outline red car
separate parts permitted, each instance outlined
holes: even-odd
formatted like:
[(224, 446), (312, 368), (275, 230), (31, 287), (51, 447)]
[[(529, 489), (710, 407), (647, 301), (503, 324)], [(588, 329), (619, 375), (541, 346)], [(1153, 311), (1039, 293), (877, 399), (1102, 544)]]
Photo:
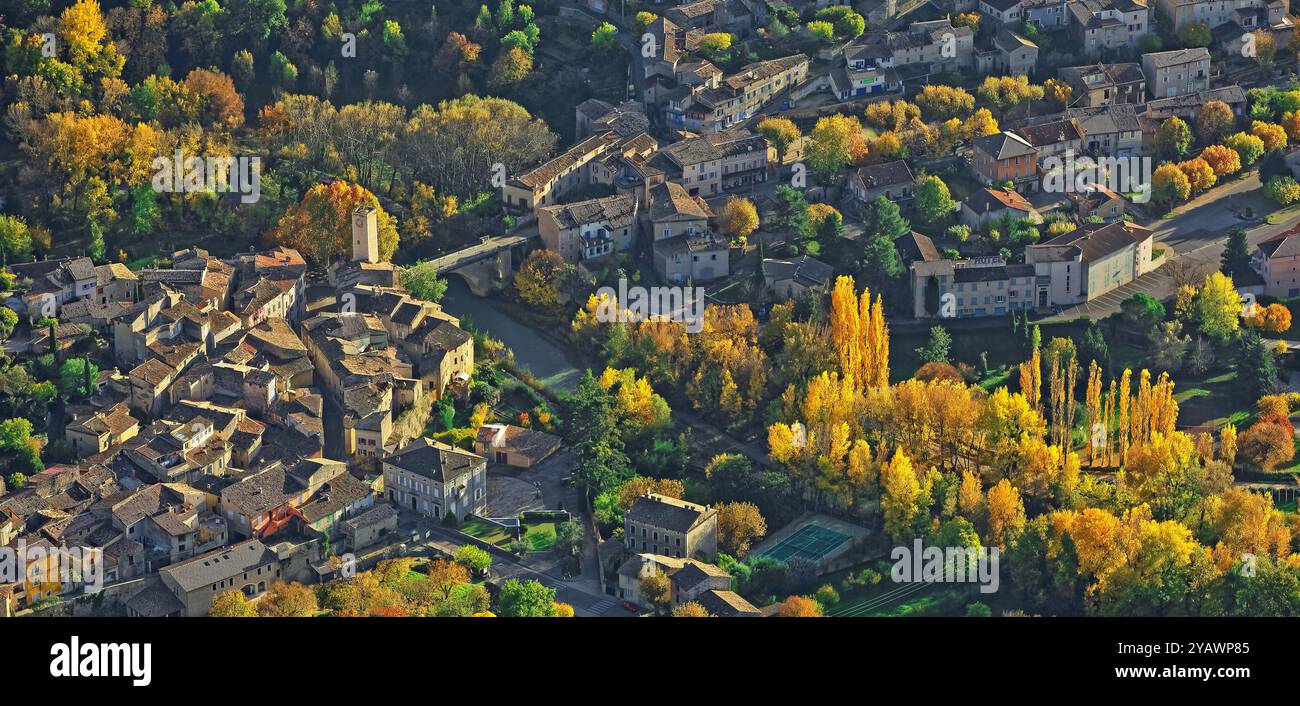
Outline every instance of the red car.
[(641, 608), (637, 605), (629, 601), (622, 601), (622, 607), (629, 612), (636, 613), (641, 612)]

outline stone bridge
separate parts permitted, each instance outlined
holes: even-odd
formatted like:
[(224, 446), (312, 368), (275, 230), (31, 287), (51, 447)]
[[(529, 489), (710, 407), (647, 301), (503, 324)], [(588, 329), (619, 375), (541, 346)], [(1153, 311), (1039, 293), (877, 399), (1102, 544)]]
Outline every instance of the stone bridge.
[(479, 243), (431, 260), (440, 275), (454, 274), (460, 276), (476, 296), (485, 296), (502, 288), (513, 275), (517, 258), (522, 261), (529, 240), (538, 236), (532, 235), (487, 236)]

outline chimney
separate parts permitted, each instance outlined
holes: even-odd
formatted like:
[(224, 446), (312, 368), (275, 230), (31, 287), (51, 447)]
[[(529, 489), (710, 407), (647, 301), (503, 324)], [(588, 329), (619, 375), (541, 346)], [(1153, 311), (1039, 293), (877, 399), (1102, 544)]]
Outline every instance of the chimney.
[(378, 250), (377, 219), (377, 212), (375, 208), (364, 206), (355, 209), (352, 218), (352, 231), (353, 261), (374, 263), (379, 261)]

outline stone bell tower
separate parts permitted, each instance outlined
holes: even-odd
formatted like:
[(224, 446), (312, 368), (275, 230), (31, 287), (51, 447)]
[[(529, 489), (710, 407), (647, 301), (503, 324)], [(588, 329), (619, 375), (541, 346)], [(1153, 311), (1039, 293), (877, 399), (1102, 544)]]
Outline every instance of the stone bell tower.
[(375, 208), (364, 206), (355, 209), (352, 218), (352, 248), (354, 261), (375, 263), (379, 261), (378, 248), (377, 219), (377, 212)]

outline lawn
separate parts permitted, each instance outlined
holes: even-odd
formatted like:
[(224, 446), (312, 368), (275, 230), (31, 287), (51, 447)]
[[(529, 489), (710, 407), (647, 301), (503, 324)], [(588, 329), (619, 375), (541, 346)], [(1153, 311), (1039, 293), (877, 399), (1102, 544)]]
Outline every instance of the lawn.
[(1274, 225), (1286, 222), (1300, 216), (1300, 204), (1295, 204), (1280, 208), (1272, 212), (1265, 217), (1265, 221), (1270, 225)]
[(1185, 426), (1209, 425), (1217, 428), (1231, 422), (1240, 428), (1250, 421), (1254, 413), (1250, 408), (1239, 409), (1234, 401), (1236, 397), (1235, 391), (1236, 371), (1218, 372), (1205, 377), (1175, 381), (1175, 399), (1179, 404), (1179, 424)]
[(553, 549), (557, 538), (556, 525), (553, 521), (529, 521), (523, 523), (524, 529), (523, 539), (528, 545), (531, 552), (545, 552)]
[[(965, 363), (981, 371), (980, 353), (986, 352), (991, 378), (981, 383), (987, 389), (998, 382), (992, 379), (999, 369), (1006, 369), (1007, 377), (1002, 380), (1003, 384), (1016, 373), (1014, 367), (1027, 358), (1023, 339), (1011, 333), (1009, 320), (1005, 317), (991, 317), (986, 327), (972, 319), (962, 319), (947, 328), (952, 337), (951, 360), (952, 364)], [(930, 328), (910, 327), (891, 331), (890, 362), (891, 379), (898, 381), (911, 377), (921, 364), (916, 348), (926, 345), (930, 335)], [(1044, 346), (1054, 337), (1072, 338), (1079, 344), (1086, 327), (1081, 321), (1039, 325)], [(942, 325), (941, 321), (932, 325)]]
[[(529, 520), (522, 523), (523, 537), (531, 552), (545, 552), (553, 549), (557, 538), (556, 522), (547, 520)], [(492, 523), (476, 518), (471, 518), (459, 529), (463, 533), (502, 548), (506, 547), (515, 539), (508, 530)]]
[(988, 374), (978, 381), (978, 385), (988, 391), (992, 391), (999, 387), (1007, 386), (1013, 372), (1011, 366), (1001, 366), (991, 370)]
[(468, 535), (497, 546), (506, 546), (514, 537), (503, 527), (477, 518), (471, 518), (461, 526), (460, 531)]

